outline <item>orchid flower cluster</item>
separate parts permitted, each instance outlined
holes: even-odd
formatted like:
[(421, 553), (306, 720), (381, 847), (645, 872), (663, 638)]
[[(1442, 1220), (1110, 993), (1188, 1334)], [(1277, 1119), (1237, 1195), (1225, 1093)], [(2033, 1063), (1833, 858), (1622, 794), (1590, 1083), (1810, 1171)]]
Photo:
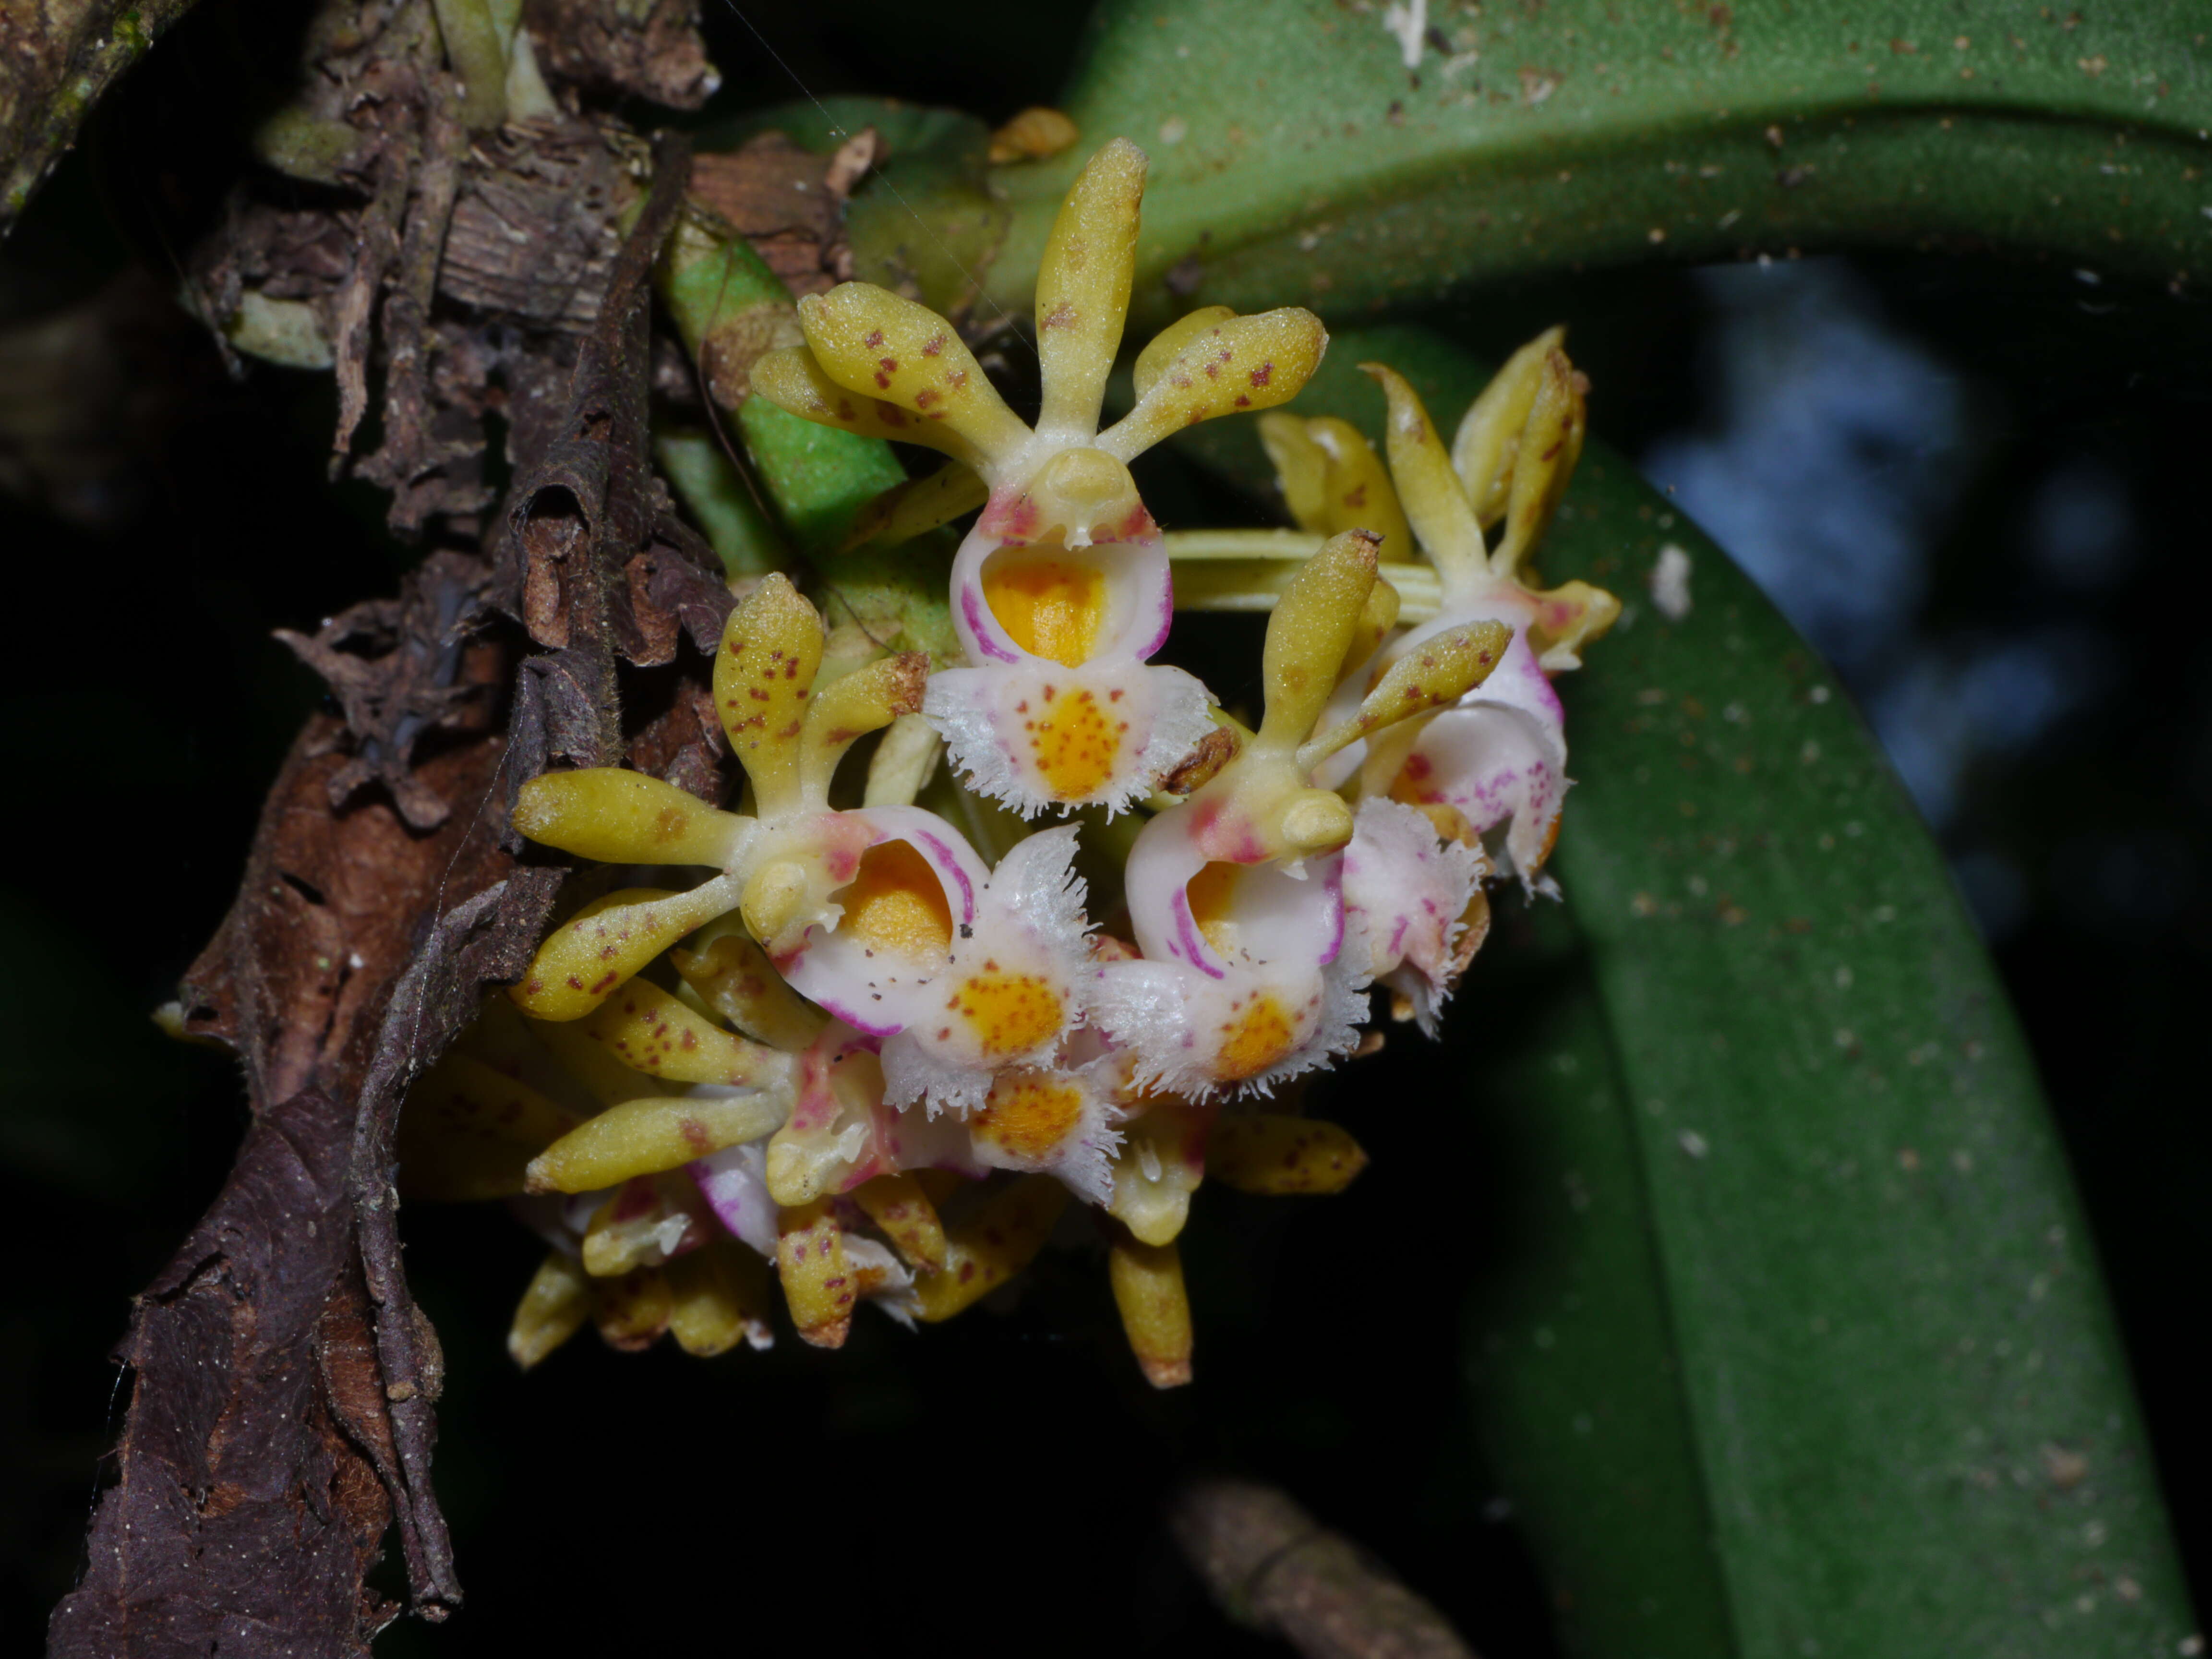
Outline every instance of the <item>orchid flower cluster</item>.
[[(1277, 1194), (1339, 1190), (1365, 1160), (1342, 1127), (1261, 1105), (1279, 1086), (1361, 1050), (1370, 984), (1428, 1032), (1487, 923), (1484, 884), (1497, 871), (1540, 883), (1565, 785), (1559, 706), (1548, 681), (1618, 609), (1582, 584), (1538, 593), (1521, 574), (1580, 448), (1583, 386), (1550, 336), (1520, 354), (1474, 407), (1448, 456), (1411, 389), (1385, 368), (1390, 474), (1349, 426), (1273, 416), (1263, 431), (1296, 519), (1328, 538), (1291, 575), (1267, 623), (1258, 725), (1240, 724), (1188, 672), (1156, 663), (1176, 605), (1170, 553), (1127, 471), (1133, 456), (1194, 421), (1283, 403), (1312, 375), (1327, 337), (1308, 312), (1191, 313), (1139, 354), (1133, 408), (1102, 432), (1099, 416), (1132, 287), (1143, 155), (1119, 140), (1091, 159), (1060, 211), (1037, 285), (1043, 404), (1033, 428), (1008, 409), (950, 322), (889, 291), (855, 283), (799, 303), (805, 342), (755, 365), (755, 392), (810, 420), (944, 450), (957, 470), (878, 513), (909, 526), (962, 501), (983, 508), (952, 564), (951, 603), (964, 664), (896, 653), (854, 669), (825, 650), (823, 619), (784, 574), (744, 584), (712, 667), (714, 707), (747, 787), (732, 811), (642, 773), (610, 767), (543, 775), (521, 788), (513, 823), (532, 841), (605, 866), (684, 872), (678, 884), (600, 890), (550, 933), (526, 974), (419, 1085), (403, 1118), (402, 1175), (419, 1194), (509, 1200), (550, 1244), (509, 1337), (517, 1360), (533, 1364), (589, 1320), (625, 1348), (670, 1334), (699, 1354), (770, 1340), (771, 1276), (805, 1341), (838, 1346), (862, 1300), (905, 1322), (946, 1319), (1007, 1282), (1090, 1207), (1131, 1346), (1156, 1386), (1189, 1379), (1193, 1329), (1176, 1243), (1202, 1180)], [(916, 804), (921, 777), (850, 805), (839, 766), (858, 741), (918, 712), (943, 741), (966, 790), (1019, 814), (1083, 817), (1028, 831), (988, 860), (949, 817)], [(1410, 528), (1442, 580), (1438, 614), (1405, 629), (1385, 562), (1402, 564)], [(1094, 904), (1074, 869), (1079, 825), (1127, 849), (1118, 906)]]

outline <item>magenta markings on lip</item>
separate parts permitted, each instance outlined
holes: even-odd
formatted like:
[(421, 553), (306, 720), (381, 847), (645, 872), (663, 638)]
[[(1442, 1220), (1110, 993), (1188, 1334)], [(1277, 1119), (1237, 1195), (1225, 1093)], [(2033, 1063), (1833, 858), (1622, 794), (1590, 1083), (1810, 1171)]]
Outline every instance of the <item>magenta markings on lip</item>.
[(983, 654), (1008, 664), (1017, 663), (1023, 659), (1018, 653), (1000, 644), (994, 634), (995, 618), (990, 617), (978, 592), (973, 587), (963, 589), (962, 595), (963, 614), (975, 636), (977, 646)]
[(1226, 979), (1225, 970), (1215, 968), (1207, 959), (1206, 948), (1189, 909), (1186, 892), (1179, 890), (1174, 894), (1172, 902), (1177, 932), (1176, 952), (1210, 976), (1218, 980)]
[(1332, 870), (1324, 878), (1324, 890), (1329, 901), (1333, 936), (1327, 948), (1317, 960), (1322, 966), (1336, 961), (1341, 950), (1346, 931), (1346, 912), (1341, 887), (1341, 867)]
[(948, 848), (938, 838), (925, 831), (916, 831), (912, 839), (923, 844), (933, 855), (931, 862), (950, 871), (959, 884), (963, 908), (962, 921), (972, 924), (975, 915), (975, 901), (969, 879)]
[(817, 1005), (834, 1017), (866, 1036), (881, 1039), (896, 1036), (904, 1030), (902, 1024), (884, 1026), (870, 1024), (858, 1014), (830, 1001), (817, 999)]
[(1174, 611), (1172, 574), (1160, 584), (1159, 622), (1154, 636), (1138, 655), (1144, 659), (1149, 659), (1162, 648), (1167, 639), (1172, 625)]

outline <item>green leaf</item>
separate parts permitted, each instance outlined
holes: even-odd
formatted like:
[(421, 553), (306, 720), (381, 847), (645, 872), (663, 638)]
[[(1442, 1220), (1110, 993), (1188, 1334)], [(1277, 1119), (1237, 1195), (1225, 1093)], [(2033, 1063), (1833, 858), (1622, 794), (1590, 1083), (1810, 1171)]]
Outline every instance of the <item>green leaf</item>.
[[(1825, 666), (1727, 557), (1601, 443), (1592, 442), (1543, 556), (1547, 580), (1578, 576), (1613, 587), (1630, 608), (1562, 685), (1576, 777), (1554, 864), (1566, 902), (1538, 907), (1533, 945), (1504, 961), (1497, 940), (1452, 1017), (1451, 1038), (1481, 1061), (1470, 1092), (1513, 1158), (1505, 1247), (1481, 1267), (1468, 1307), (1471, 1401), (1490, 1458), (1540, 1557), (1572, 1650), (1589, 1655), (2143, 1655), (2174, 1652), (2191, 1619), (2094, 1254), (2019, 1030), (1933, 843)], [(1382, 400), (1352, 365), (1380, 357), (1407, 374), (1448, 426), (1482, 381), (1479, 367), (1433, 334), (1400, 327), (1339, 335), (1300, 411), (1341, 414), (1379, 434)], [(1250, 484), (1266, 476), (1255, 434), (1240, 420), (1186, 434), (1186, 453)], [(1691, 560), (1690, 612), (1671, 622), (1649, 599), (1650, 571), (1669, 544)]]
[(1096, 13), (1085, 57), (1064, 100), (1084, 140), (1065, 156), (997, 170), (1014, 217), (988, 290), (1010, 310), (1024, 304), (1054, 206), (1085, 156), (1114, 135), (1133, 137), (1152, 158), (1136, 306), (1154, 324), (1197, 302), (1250, 309), (1304, 302), (1339, 318), (1441, 295), (1481, 279), (1667, 256), (1702, 260), (1787, 246), (1970, 245), (2064, 252), (2086, 264), (2185, 283), (2204, 273), (2212, 246), (2204, 171), (2212, 156), (2212, 58), (2199, 9), (2184, 5), (2072, 7), (1906, 0), (1876, 10), (1745, 0), (1729, 4), (1620, 6), (1613, 0), (1552, 0), (1540, 7), (1430, 5), (1417, 68), (1409, 70), (1385, 9), (1321, 0), (1115, 0)]

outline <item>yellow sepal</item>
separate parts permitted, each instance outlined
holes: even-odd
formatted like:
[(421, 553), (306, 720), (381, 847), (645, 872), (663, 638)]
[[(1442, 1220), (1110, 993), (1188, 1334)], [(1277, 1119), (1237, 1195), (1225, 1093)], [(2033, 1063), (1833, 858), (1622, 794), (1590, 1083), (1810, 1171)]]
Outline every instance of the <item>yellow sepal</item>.
[(721, 869), (734, 857), (750, 822), (720, 810), (672, 784), (643, 774), (611, 767), (541, 775), (522, 785), (511, 820), (515, 829), (535, 842), (599, 862), (621, 864), (702, 865)]
[(849, 1332), (855, 1295), (854, 1276), (843, 1249), (843, 1235), (828, 1200), (818, 1200), (779, 1210), (778, 1271), (786, 1300), (800, 1338), (811, 1346), (833, 1349), (842, 1346)]
[(809, 1047), (827, 1024), (829, 1018), (789, 988), (759, 945), (744, 932), (738, 918), (729, 917), (705, 927), (695, 949), (677, 948), (671, 952), (671, 962), (685, 982), (720, 1017), (748, 1036), (781, 1050), (794, 1053)]
[(733, 879), (726, 876), (714, 878), (685, 893), (654, 889), (624, 889), (591, 902), (547, 937), (521, 981), (508, 991), (516, 1006), (536, 1019), (569, 1021), (591, 1012), (665, 949), (703, 924), (737, 908), (738, 891)]
[(1231, 307), (1218, 305), (1200, 307), (1183, 316), (1153, 337), (1139, 355), (1133, 367), (1133, 392), (1139, 400), (1143, 399), (1157, 383), (1164, 370), (1189, 343), (1206, 331), (1237, 315)]
[(673, 1297), (664, 1269), (655, 1267), (640, 1268), (616, 1278), (591, 1280), (592, 1314), (600, 1336), (609, 1346), (621, 1352), (640, 1352), (650, 1347), (667, 1328), (673, 1311)]
[(967, 1219), (947, 1229), (945, 1265), (939, 1271), (920, 1276), (915, 1284), (923, 1322), (936, 1322), (952, 1317), (1012, 1279), (1035, 1259), (1066, 1205), (1067, 1190), (1051, 1176), (1023, 1176), (992, 1195)]
[(426, 1200), (471, 1201), (511, 1197), (525, 1191), (525, 1170), (533, 1156), (570, 1130), (575, 1115), (528, 1086), (464, 1054), (448, 1053), (410, 1090), (400, 1118), (397, 1137), (401, 1185), (408, 1197)]
[(1189, 425), (1216, 416), (1274, 407), (1297, 394), (1318, 367), (1326, 349), (1328, 335), (1319, 319), (1303, 308), (1287, 307), (1255, 315), (1226, 317), (1191, 331), (1128, 415), (1098, 436), (1098, 447), (1125, 462)]
[(1363, 532), (1352, 532), (1333, 538), (1298, 570), (1273, 612), (1266, 634), (1261, 668), (1266, 713), (1257, 738), (1261, 745), (1279, 750), (1294, 747), (1308, 735), (1333, 693), (1350, 647), (1359, 635), (1367, 603), (1376, 580), (1376, 542)]
[(669, 993), (647, 981), (634, 980), (579, 1023), (579, 1029), (606, 1047), (621, 1063), (633, 1070), (664, 1080), (754, 1088), (783, 1081), (787, 1064), (780, 1054), (730, 1034)]
[(983, 505), (988, 495), (988, 484), (970, 465), (955, 460), (932, 473), (884, 491), (870, 501), (855, 517), (844, 539), (845, 550), (875, 543), (895, 548)]
[(946, 1261), (946, 1238), (943, 1224), (927, 1192), (911, 1174), (890, 1174), (873, 1177), (849, 1194), (907, 1261), (918, 1269), (941, 1270)]
[(1536, 595), (1539, 612), (1528, 629), (1530, 643), (1547, 673), (1580, 667), (1582, 647), (1606, 634), (1620, 616), (1621, 605), (1613, 594), (1577, 579)]
[(1128, 1341), (1142, 1371), (1154, 1388), (1164, 1389), (1185, 1385), (1192, 1381), (1193, 1325), (1176, 1245), (1172, 1243), (1152, 1246), (1128, 1238), (1116, 1238), (1109, 1249), (1109, 1280)]
[(1450, 449), (1453, 465), (1482, 525), (1490, 526), (1505, 515), (1521, 435), (1544, 374), (1547, 357), (1564, 346), (1565, 328), (1555, 325), (1519, 349), (1498, 371), (1463, 416)]
[(826, 801), (836, 768), (854, 741), (862, 735), (884, 728), (901, 715), (919, 712), (930, 667), (927, 653), (913, 652), (880, 658), (847, 675), (824, 689), (809, 712), (802, 734), (800, 787), (808, 799)]
[(1501, 622), (1483, 622), (1442, 630), (1403, 652), (1351, 717), (1298, 750), (1300, 769), (1308, 770), (1346, 745), (1434, 708), (1454, 702), (1490, 677), (1510, 645), (1512, 630)]
[(555, 1141), (527, 1164), (527, 1189), (532, 1192), (585, 1193), (598, 1190), (638, 1177), (678, 1170), (696, 1158), (774, 1133), (787, 1116), (787, 1102), (769, 1094), (714, 1098), (649, 1097), (610, 1108)]
[(1443, 579), (1447, 592), (1479, 577), (1486, 569), (1485, 541), (1474, 509), (1424, 405), (1409, 384), (1385, 364), (1364, 363), (1358, 366), (1381, 385), (1387, 398), (1386, 443), (1390, 473), (1397, 496), (1415, 535)]
[(1105, 385), (1123, 331), (1135, 266), (1135, 249), (1146, 167), (1145, 153), (1126, 138), (1116, 137), (1091, 157), (1064, 199), (1050, 230), (1037, 275), (1035, 313), (1043, 395), (1037, 430), (1086, 439), (1095, 431)]
[(1322, 1194), (1340, 1192), (1365, 1166), (1368, 1156), (1341, 1126), (1322, 1121), (1270, 1113), (1222, 1116), (1214, 1125), (1206, 1152), (1207, 1173), (1237, 1190), (1264, 1195)]
[(823, 650), (823, 629), (818, 614), (781, 572), (768, 576), (731, 614), (713, 667), (713, 686), (717, 710), (733, 753), (750, 780), (762, 817), (773, 818), (792, 811), (799, 799), (799, 738)]
[(897, 405), (850, 390), (830, 378), (809, 348), (798, 347), (766, 353), (753, 364), (750, 377), (752, 390), (787, 411), (805, 419), (870, 438), (909, 442), (934, 448), (975, 469), (988, 464), (984, 454), (958, 433), (939, 422), (924, 422)]
[(1008, 408), (951, 324), (927, 308), (871, 283), (847, 282), (825, 294), (799, 301), (799, 319), (816, 361), (830, 379), (852, 392), (888, 403), (920, 417), (917, 428), (901, 434), (908, 441), (929, 443), (928, 428), (938, 425), (964, 440), (987, 465), (1016, 453), (1029, 441), (1029, 429)]
[(736, 1347), (741, 1340), (760, 1348), (770, 1343), (769, 1278), (765, 1263), (750, 1251), (728, 1239), (715, 1238), (700, 1249), (672, 1260), (664, 1270), (671, 1291), (669, 1329), (685, 1352), (699, 1358), (714, 1357)]
[(519, 1367), (526, 1370), (536, 1366), (576, 1333), (592, 1308), (593, 1287), (579, 1262), (564, 1253), (553, 1250), (541, 1262), (516, 1308), (507, 1339), (507, 1351)]

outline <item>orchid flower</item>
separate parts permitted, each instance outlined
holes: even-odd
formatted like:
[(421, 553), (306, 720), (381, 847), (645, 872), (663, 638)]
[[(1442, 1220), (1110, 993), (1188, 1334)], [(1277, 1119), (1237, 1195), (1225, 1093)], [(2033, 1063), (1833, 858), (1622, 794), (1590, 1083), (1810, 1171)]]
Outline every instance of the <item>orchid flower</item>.
[[(982, 514), (958, 550), (952, 575), (952, 618), (970, 665), (933, 675), (924, 708), (974, 788), (1030, 816), (1050, 805), (1124, 807), (1208, 732), (1206, 690), (1184, 672), (1148, 663), (1164, 641), (1174, 608), (1170, 565), (1127, 463), (1176, 431), (1209, 416), (1270, 407), (1296, 394), (1320, 362), (1327, 335), (1312, 313), (1293, 307), (1241, 318), (1219, 307), (1192, 313), (1153, 340), (1136, 361), (1136, 406), (1102, 433), (1100, 408), (1129, 306), (1146, 157), (1119, 138), (1093, 156), (1066, 197), (1048, 240), (1036, 284), (1036, 323), (1044, 399), (1034, 428), (1009, 410), (949, 321), (883, 289), (854, 282), (799, 303), (806, 345), (764, 356), (751, 372), (754, 390), (793, 413), (844, 429), (939, 448), (988, 489)], [(912, 489), (889, 518), (903, 535), (975, 504), (951, 468)]]
[(514, 821), (531, 838), (601, 861), (719, 866), (722, 872), (685, 894), (630, 889), (588, 906), (550, 936), (514, 996), (524, 1011), (550, 1019), (583, 1018), (674, 939), (736, 910), (788, 987), (854, 1030), (881, 1041), (889, 1103), (967, 1111), (981, 1106), (1000, 1070), (1045, 1062), (1082, 1016), (1087, 956), (1081, 884), (1071, 876), (1072, 828), (1027, 837), (992, 871), (945, 820), (910, 805), (832, 811), (827, 794), (836, 763), (854, 738), (912, 709), (925, 663), (920, 653), (878, 659), (813, 695), (824, 638), (820, 617), (781, 575), (770, 577), (732, 615), (714, 667), (715, 698), (726, 734), (751, 784), (757, 816), (722, 812), (670, 784), (617, 768), (545, 775), (523, 787)]
[(1346, 746), (1459, 697), (1496, 667), (1510, 636), (1497, 622), (1468, 623), (1431, 634), (1418, 650), (1405, 653), (1349, 714), (1315, 735), (1348, 653), (1360, 647), (1363, 658), (1395, 618), (1395, 594), (1376, 579), (1376, 538), (1355, 531), (1334, 538), (1300, 570), (1270, 618), (1264, 655), (1265, 720), (1216, 775), (1145, 827), (1129, 858), (1125, 890), (1141, 960), (1100, 965), (1097, 1017), (1109, 1036), (1135, 1052), (1139, 1082), (1197, 1098), (1229, 1087), (1266, 1094), (1277, 1083), (1352, 1050), (1364, 1008), (1358, 994), (1370, 978), (1364, 948), (1347, 952), (1340, 852), (1354, 834), (1354, 816), (1340, 795), (1314, 784), (1315, 769)]
[[(1388, 479), (1365, 440), (1346, 423), (1269, 416), (1263, 433), (1287, 501), (1303, 527), (1327, 534), (1362, 525), (1393, 541), (1409, 534), (1436, 567), (1443, 597), (1436, 618), (1392, 641), (1374, 663), (1370, 679), (1436, 635), (1474, 620), (1504, 622), (1514, 640), (1499, 669), (1455, 708), (1342, 757), (1327, 776), (1338, 782), (1358, 772), (1362, 794), (1387, 797), (1424, 809), (1447, 839), (1489, 842), (1502, 868), (1535, 888), (1556, 838), (1566, 779), (1564, 714), (1549, 676), (1579, 665), (1581, 647), (1609, 629), (1620, 608), (1613, 596), (1579, 580), (1545, 592), (1531, 586), (1524, 566), (1554, 513), (1583, 446), (1586, 381), (1569, 363), (1556, 328), (1517, 351), (1467, 412), (1448, 453), (1419, 399), (1401, 376), (1380, 363), (1360, 366), (1381, 384), (1388, 399)], [(1496, 550), (1487, 549), (1483, 529), (1504, 520)], [(1355, 702), (1363, 687), (1347, 684), (1337, 706)]]

